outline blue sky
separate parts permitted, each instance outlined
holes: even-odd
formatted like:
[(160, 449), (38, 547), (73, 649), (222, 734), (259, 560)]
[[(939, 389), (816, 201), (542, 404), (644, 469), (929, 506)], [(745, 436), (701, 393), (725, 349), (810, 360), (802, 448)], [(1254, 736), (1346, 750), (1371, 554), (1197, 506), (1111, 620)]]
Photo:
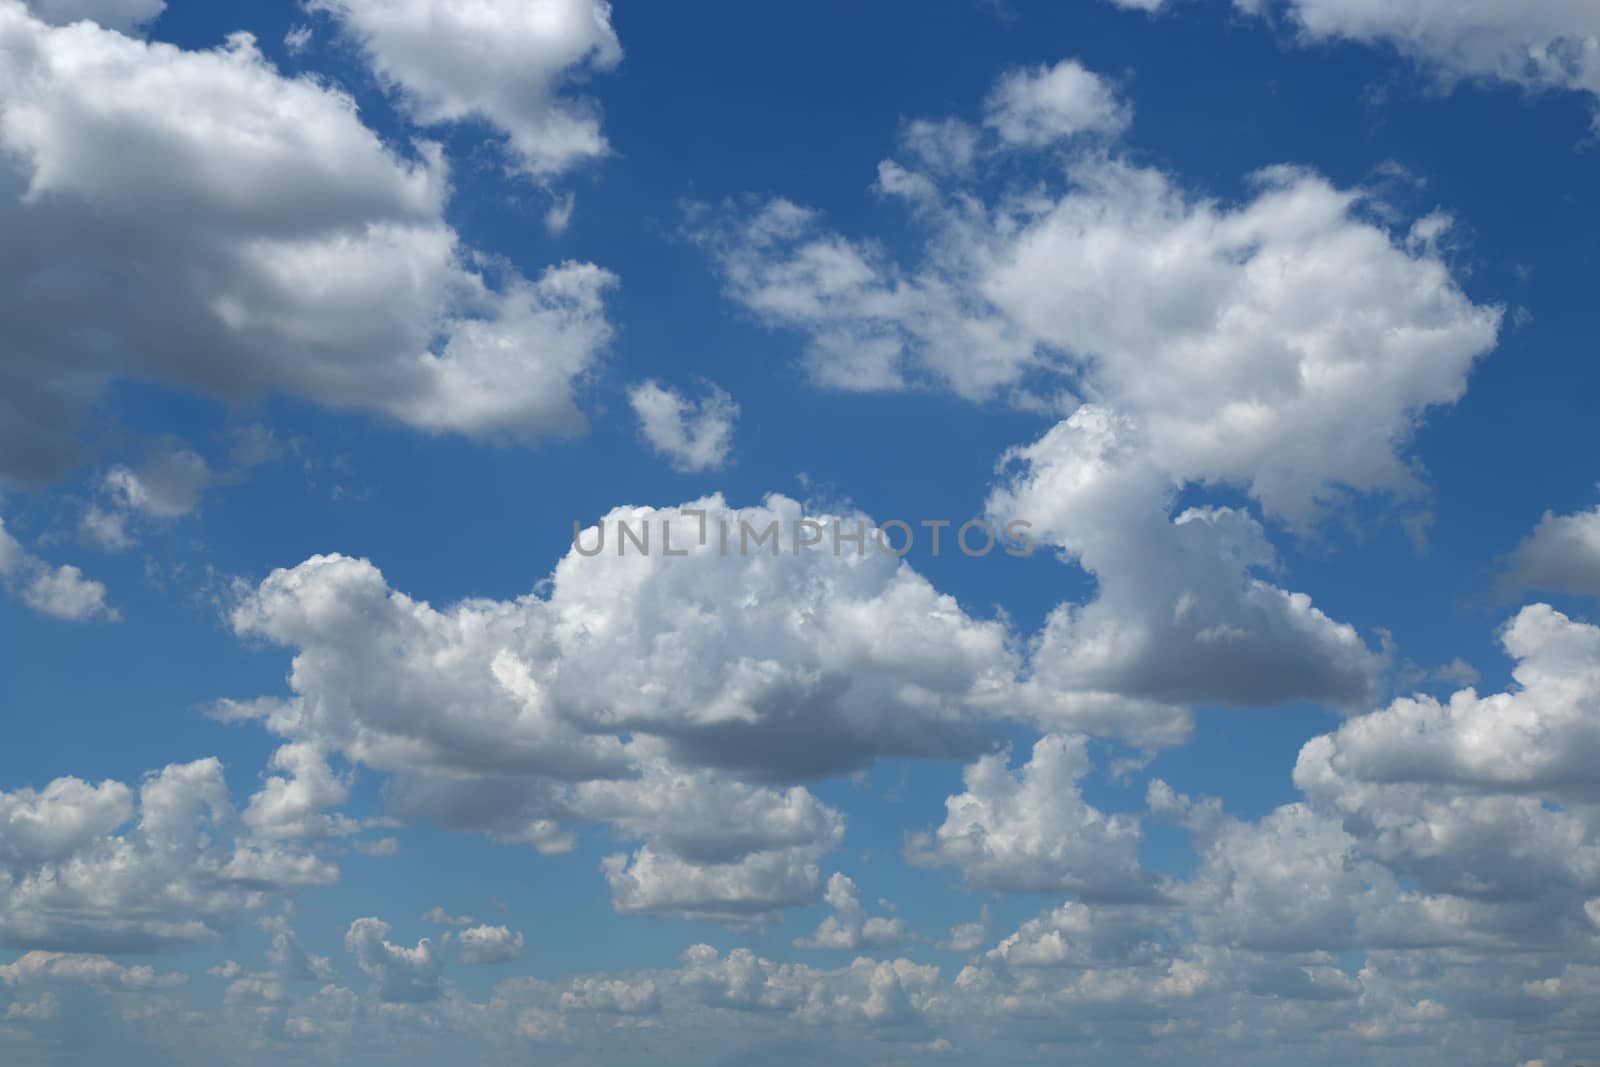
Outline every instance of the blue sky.
[[(607, 1063), (1459, 1063), (1542, 1067), (1600, 1056), (1600, 793), (1600, 526), (1589, 314), (1595, 262), (1600, 16), (1584, 1), (1110, 0), (774, 5), (402, 0), (205, 5), (178, 0), (0, 0), (0, 339), (0, 1059), (21, 1064), (503, 1061)], [(661, 529), (692, 530), (684, 509), (786, 531), (783, 552), (662, 554)], [(908, 554), (790, 548), (799, 522), (911, 526)], [(1033, 555), (967, 557), (948, 540), (964, 522), (1027, 524)], [(620, 522), (655, 531), (654, 553), (615, 554)], [(574, 522), (611, 538), (596, 558), (573, 552)]]

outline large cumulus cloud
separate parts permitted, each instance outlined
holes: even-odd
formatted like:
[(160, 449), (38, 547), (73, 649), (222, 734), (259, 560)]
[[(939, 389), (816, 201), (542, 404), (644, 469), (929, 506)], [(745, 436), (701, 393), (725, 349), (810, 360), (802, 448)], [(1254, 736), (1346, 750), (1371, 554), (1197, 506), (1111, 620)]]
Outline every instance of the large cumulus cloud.
[(352, 99), (313, 77), (286, 78), (263, 57), (248, 34), (237, 34), (219, 49), (196, 52), (128, 37), (90, 22), (50, 26), (14, 0), (0, 6), (0, 223), (8, 235), (0, 313), (8, 354), (0, 372), (0, 478), (34, 484), (61, 474), (82, 451), (76, 427), (110, 380), (130, 379), (197, 389), (230, 400), (276, 391), (331, 407), (377, 412), (423, 430), (522, 439), (582, 428), (570, 391), (610, 335), (601, 300), (615, 278), (591, 264), (567, 263), (530, 278), (476, 256), (443, 219), (449, 175), (435, 146), (387, 146), (359, 120)]

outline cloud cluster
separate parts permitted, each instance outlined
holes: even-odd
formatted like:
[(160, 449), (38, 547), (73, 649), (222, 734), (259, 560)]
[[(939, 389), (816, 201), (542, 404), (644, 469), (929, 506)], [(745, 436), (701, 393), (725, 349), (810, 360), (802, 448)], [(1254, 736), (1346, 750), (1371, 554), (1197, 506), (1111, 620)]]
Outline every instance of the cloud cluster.
[[(391, 589), (371, 562), (325, 555), (271, 575), (231, 613), (235, 631), (294, 649), (291, 698), (222, 705), (222, 718), (258, 717), (289, 743), (274, 761), (293, 775), (273, 778), (251, 806), (257, 826), (304, 830), (318, 807), (339, 804), (344, 786), (319, 760), (325, 752), (395, 776), (392, 807), (556, 852), (572, 847), (562, 824), (606, 823), (643, 845), (606, 861), (605, 874), (622, 911), (749, 918), (816, 899), (822, 888), (817, 859), (841, 839), (843, 819), (802, 787), (767, 785), (854, 770), (886, 755), (974, 755), (1013, 685), (1018, 663), (1006, 625), (972, 618), (908, 566), (878, 551), (721, 551), (720, 528), (791, 526), (805, 514), (796, 502), (772, 495), (761, 508), (731, 509), (717, 496), (672, 509), (620, 508), (581, 536), (540, 592), (514, 601), (469, 600), (442, 611)], [(597, 555), (578, 551), (621, 522), (655, 530), (652, 554), (613, 544)], [(665, 555), (667, 523), (683, 548)]]
[(908, 847), (908, 860), (922, 866), (957, 865), (973, 887), (985, 890), (1026, 893), (1069, 892), (1083, 898), (1139, 896), (1144, 880), (1137, 861), (1141, 832), (1137, 818), (1103, 813), (1086, 802), (1077, 785), (1092, 769), (1083, 737), (1049, 736), (1035, 744), (1030, 760), (1013, 776), (1003, 755), (986, 756), (964, 771), (966, 792), (948, 798), (946, 821), (933, 833), (914, 836)]
[[(1279, 165), (1256, 174), (1252, 197), (1226, 206), (1188, 193), (1169, 174), (1098, 151), (1069, 152), (1064, 183), (995, 197), (982, 180), (984, 155), (958, 151), (960, 120), (912, 127), (907, 161), (880, 165), (879, 191), (906, 201), (928, 235), (922, 262), (904, 267), (877, 244), (827, 231), (818, 213), (778, 199), (737, 223), (703, 230), (732, 297), (766, 321), (804, 333), (812, 376), (822, 385), (860, 391), (936, 385), (974, 399), (1003, 394), (1037, 403), (1033, 390), (1069, 390), (1138, 423), (1150, 463), (1177, 482), (1242, 485), (1272, 514), (1304, 525), (1347, 491), (1410, 494), (1419, 484), (1403, 450), (1424, 411), (1459, 399), (1473, 364), (1495, 344), (1501, 312), (1472, 303), (1427, 244), (1388, 231), (1363, 212), (1363, 198), (1307, 170)], [(1025, 71), (1000, 80), (1002, 99), (1045, 76)]]
[(336, 866), (298, 847), (257, 838), (241, 825), (229, 799), (219, 761), (206, 759), (167, 767), (146, 777), (135, 789), (114, 780), (93, 785), (74, 778), (59, 778), (40, 790), (22, 789), (0, 795), (0, 943), (34, 948), (127, 951), (209, 940), (300, 888), (332, 884), (338, 874)]
[[(1070, 61), (1002, 76), (981, 121), (914, 121), (878, 183), (928, 229), (926, 256), (911, 267), (782, 200), (707, 238), (734, 296), (766, 320), (804, 331), (818, 381), (858, 391), (928, 385), (1062, 411), (1056, 426), (1006, 455), (983, 512), (1016, 519), (1097, 583), (1092, 599), (1058, 606), (1032, 640), (969, 612), (908, 565), (863, 545), (723, 549), (722, 529), (871, 526), (867, 515), (824, 516), (780, 495), (741, 509), (714, 495), (678, 508), (620, 507), (589, 528), (528, 596), (435, 606), (395, 589), (371, 561), (324, 554), (271, 574), (229, 606), (233, 632), (292, 655), (285, 693), (215, 705), (218, 720), (259, 722), (279, 740), (254, 794), (236, 810), (216, 759), (170, 765), (134, 785), (66, 779), (0, 794), (0, 944), (28, 951), (0, 969), (0, 1030), (48, 1035), (73, 990), (92, 989), (156, 1031), (204, 1030), (171, 991), (184, 979), (97, 954), (209, 942), (253, 918), (270, 938), (264, 969), (221, 963), (222, 1010), (261, 1063), (300, 1059), (297, 1043), (366, 1050), (402, 1033), (418, 1057), (524, 1061), (538, 1043), (604, 1062), (607, 1051), (700, 1062), (707, 1033), (730, 1034), (801, 1063), (837, 1061), (846, 1043), (877, 1061), (1059, 1059), (1126, 1064), (1133, 1050), (1203, 1062), (1550, 1062), (1600, 1041), (1592, 1007), (1600, 990), (1600, 628), (1532, 604), (1502, 631), (1516, 683), (1502, 693), (1380, 698), (1386, 656), (1282, 581), (1266, 522), (1311, 525), (1352, 491), (1409, 495), (1421, 485), (1407, 443), (1426, 411), (1454, 400), (1498, 331), (1499, 313), (1469, 300), (1422, 230), (1391, 233), (1353, 195), (1301, 169), (1266, 170), (1242, 203), (1213, 203), (1107, 146), (1132, 117), (1106, 81)], [(605, 340), (604, 271), (565, 264), (532, 281), (471, 255), (442, 220), (446, 178), (437, 148), (384, 146), (325, 83), (284, 78), (242, 37), (217, 52), (183, 52), (0, 1), (0, 221), (17, 234), (0, 321), (19, 340), (0, 389), (0, 471), (20, 478), (67, 463), (75, 418), (117, 376), (196, 386), (227, 397), (262, 388), (387, 414), (427, 430), (516, 436), (577, 425), (570, 389)], [(829, 968), (701, 943), (660, 969), (503, 980), (475, 1001), (446, 971), (521, 960), (525, 933), (432, 908), (443, 935), (412, 942), (372, 915), (343, 932), (360, 991), (298, 940), (281, 908), (295, 891), (334, 882), (336, 842), (372, 825), (342, 812), (367, 772), (383, 774), (388, 811), (563, 856), (589, 834), (613, 841), (598, 870), (618, 913), (759, 926), (822, 900), (829, 910), (793, 949), (866, 954)], [(518, 167), (542, 179), (605, 150), (593, 112), (559, 94), (567, 72), (618, 58), (605, 4), (319, 0), (420, 123), (485, 121), (508, 136)], [(983, 914), (939, 948), (965, 957), (953, 977), (923, 958), (928, 940), (826, 862), (846, 839), (846, 818), (813, 785), (894, 757), (965, 760), (962, 786), (906, 845), (910, 864), (955, 871), (973, 891), (1048, 896), (1042, 911), (1001, 934)], [(1292, 776), (1301, 797), (1250, 819), (1153, 781), (1141, 812), (1104, 811), (1087, 797), (1092, 734), (1154, 747), (1184, 739), (1195, 706), (1273, 707), (1305, 700), (1349, 716), (1302, 748)], [(646, 382), (629, 397), (648, 441), (686, 470), (721, 465), (738, 408), (719, 390), (698, 403)], [(1548, 517), (1512, 558), (1511, 583), (1594, 594), (1594, 515)], [(167, 518), (190, 512), (216, 471), (176, 446), (105, 478), (121, 512)], [(70, 617), (105, 612), (104, 589), (30, 555), (0, 527), (0, 575), (32, 605)], [(984, 168), (1038, 150), (1064, 168), (1058, 184), (993, 196)], [(1161, 876), (1140, 863), (1148, 819), (1175, 824), (1194, 845), (1193, 867)], [(1302, 22), (1360, 35), (1353, 5), (1292, 0)], [(1193, 486), (1242, 489), (1251, 504), (1179, 508)], [(1044, 730), (1025, 757), (994, 746), (996, 732), (1020, 723)], [(113, 7), (130, 26), (160, 5), (35, 4), (52, 12)], [(1553, 81), (1559, 48), (1529, 53), (1533, 80)], [(648, 533), (649, 551), (616, 540), (619, 524)], [(129, 271), (127, 249), (143, 249), (155, 270)]]
[[(1243, 507), (1195, 507), (1173, 514), (1179, 493), (1194, 486), (1243, 488), (1268, 518), (1308, 531), (1355, 493), (1414, 501), (1423, 485), (1406, 447), (1425, 412), (1460, 398), (1474, 363), (1496, 343), (1501, 311), (1472, 303), (1428, 240), (1384, 227), (1359, 195), (1306, 170), (1282, 165), (1260, 171), (1243, 203), (1221, 204), (1186, 192), (1172, 176), (1071, 139), (1086, 130), (1115, 136), (1131, 114), (1105, 82), (1071, 61), (1002, 76), (990, 98), (982, 131), (956, 119), (909, 123), (900, 159), (879, 166), (879, 192), (904, 201), (928, 236), (921, 261), (904, 267), (875, 242), (830, 233), (816, 212), (776, 199), (738, 222), (702, 229), (732, 297), (766, 321), (805, 333), (809, 365), (819, 385), (859, 390), (941, 387), (974, 399), (1004, 394), (1019, 403), (1064, 409), (1069, 415), (1038, 441), (1011, 451), (986, 507), (994, 518), (1032, 522), (1034, 534), (1097, 580), (1092, 602), (1060, 605), (1030, 645), (1020, 707), (1048, 730), (1092, 730), (1155, 746), (1183, 739), (1195, 705), (1272, 707), (1306, 701), (1355, 710), (1376, 698), (1386, 660), (1352, 629), (1317, 610), (1309, 596), (1273, 584), (1277, 560), (1262, 523)], [(990, 171), (1023, 150), (1060, 147), (1064, 181), (994, 194)]]

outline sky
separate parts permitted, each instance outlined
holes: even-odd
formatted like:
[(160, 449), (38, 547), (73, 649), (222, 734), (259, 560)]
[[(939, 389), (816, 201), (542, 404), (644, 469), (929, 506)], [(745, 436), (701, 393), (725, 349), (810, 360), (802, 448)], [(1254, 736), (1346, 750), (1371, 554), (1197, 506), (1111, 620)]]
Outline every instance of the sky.
[(1600, 1057), (1600, 472), (1592, 316), (1600, 196), (1600, 9), (1590, 0), (818, 0), (808, 5), (517, 0), (0, 0), (0, 1060), (8, 1064), (875, 1064), (1571, 1065)]

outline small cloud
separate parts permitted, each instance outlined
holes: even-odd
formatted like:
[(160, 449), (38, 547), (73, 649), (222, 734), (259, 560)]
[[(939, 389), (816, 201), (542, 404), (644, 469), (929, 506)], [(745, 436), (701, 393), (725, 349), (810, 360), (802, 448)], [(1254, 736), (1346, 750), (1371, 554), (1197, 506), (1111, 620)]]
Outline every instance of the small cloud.
[(442, 907), (436, 906), (421, 915), (422, 920), (436, 925), (452, 927), (467, 926), (473, 925), (476, 920), (470, 916), (451, 916)]
[(523, 957), (524, 937), (522, 933), (512, 931), (506, 926), (485, 926), (463, 929), (457, 937), (459, 958), (465, 964), (488, 964), (512, 961)]
[(126, 512), (103, 508), (97, 505), (91, 505), (80, 519), (79, 528), (80, 537), (85, 541), (109, 552), (126, 551), (138, 542), (128, 533)]
[(177, 518), (192, 513), (198, 505), (200, 496), (212, 481), (212, 472), (204, 459), (188, 448), (167, 441), (154, 450), (137, 472), (120, 464), (107, 472), (104, 481), (106, 487), (124, 508), (157, 518)]
[(107, 604), (107, 588), (100, 582), (88, 579), (78, 567), (70, 565), (52, 566), (29, 552), (5, 529), (4, 519), (0, 519), (0, 584), (33, 610), (56, 619), (81, 622), (94, 620), (119, 621), (120, 615)]
[(666, 457), (676, 469), (687, 473), (720, 469), (726, 462), (731, 446), (734, 425), (740, 413), (739, 407), (725, 391), (707, 382), (709, 392), (697, 402), (688, 400), (677, 391), (660, 386), (654, 381), (645, 381), (630, 389), (629, 401), (639, 421), (641, 433), (656, 452)]
[(565, 232), (569, 225), (574, 212), (576, 199), (575, 194), (569, 193), (555, 197), (551, 205), (547, 210), (544, 219), (545, 228), (552, 234), (559, 234)]

